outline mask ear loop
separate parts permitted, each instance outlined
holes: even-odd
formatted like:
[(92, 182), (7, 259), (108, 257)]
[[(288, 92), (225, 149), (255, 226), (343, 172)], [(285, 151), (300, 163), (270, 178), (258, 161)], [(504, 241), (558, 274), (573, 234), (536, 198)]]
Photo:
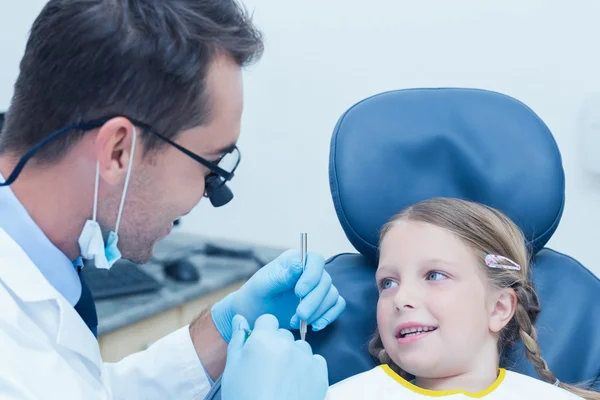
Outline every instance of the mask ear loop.
[(95, 188), (94, 196), (93, 209), (93, 221), (96, 222), (97, 214), (98, 195), (99, 179), (99, 161), (97, 161), (96, 167)]
[(127, 191), (131, 173), (134, 156), (135, 151), (136, 141), (137, 134), (135, 126), (133, 126), (133, 135), (131, 152), (126, 179), (122, 195), (118, 213), (116, 225), (115, 230), (115, 234), (118, 234), (122, 212)]

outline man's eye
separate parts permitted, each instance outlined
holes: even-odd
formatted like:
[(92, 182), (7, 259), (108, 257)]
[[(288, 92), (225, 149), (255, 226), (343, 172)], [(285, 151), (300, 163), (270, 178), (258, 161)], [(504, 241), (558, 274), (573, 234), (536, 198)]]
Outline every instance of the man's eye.
[(228, 153), (225, 153), (217, 157), (216, 158), (216, 159), (212, 161), (214, 164), (218, 164), (226, 157)]

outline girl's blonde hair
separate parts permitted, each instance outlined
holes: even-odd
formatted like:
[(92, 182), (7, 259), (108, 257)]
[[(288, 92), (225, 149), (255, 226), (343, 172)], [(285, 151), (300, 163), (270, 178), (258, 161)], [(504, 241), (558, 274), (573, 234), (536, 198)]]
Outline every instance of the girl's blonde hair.
[[(533, 365), (539, 377), (546, 382), (553, 384), (558, 380), (549, 369), (541, 354), (534, 325), (540, 310), (538, 298), (531, 281), (529, 255), (522, 232), (508, 217), (493, 208), (473, 202), (451, 198), (435, 198), (420, 202), (402, 211), (391, 219), (382, 229), (381, 240), (398, 221), (412, 221), (428, 223), (447, 230), (456, 235), (473, 250), (488, 278), (489, 284), (496, 288), (513, 288), (517, 298), (517, 305), (515, 315), (499, 334), (498, 341), (499, 355), (511, 344), (520, 338), (525, 345), (527, 358)], [(393, 362), (384, 349), (380, 336), (377, 331), (369, 344), (370, 353), (382, 363), (387, 364), (403, 377), (409, 375)], [(490, 268), (486, 266), (485, 256), (489, 254), (495, 254), (509, 258), (521, 266), (521, 270)], [(577, 386), (559, 382), (558, 386), (586, 399), (593, 400), (600, 400), (600, 394)]]

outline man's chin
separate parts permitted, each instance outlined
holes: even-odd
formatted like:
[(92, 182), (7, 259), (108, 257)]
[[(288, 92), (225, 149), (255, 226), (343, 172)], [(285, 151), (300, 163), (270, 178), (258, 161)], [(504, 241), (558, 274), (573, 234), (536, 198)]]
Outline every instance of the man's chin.
[(118, 243), (122, 254), (122, 258), (137, 264), (144, 264), (148, 262), (153, 258), (155, 246), (165, 238), (167, 237), (171, 230), (163, 229), (159, 231), (155, 229), (146, 231), (142, 234), (133, 235), (129, 235), (123, 238), (124, 239)]
[(153, 243), (148, 251), (143, 251), (123, 253), (122, 258), (126, 260), (139, 265), (148, 263), (152, 259), (153, 255), (154, 245)]

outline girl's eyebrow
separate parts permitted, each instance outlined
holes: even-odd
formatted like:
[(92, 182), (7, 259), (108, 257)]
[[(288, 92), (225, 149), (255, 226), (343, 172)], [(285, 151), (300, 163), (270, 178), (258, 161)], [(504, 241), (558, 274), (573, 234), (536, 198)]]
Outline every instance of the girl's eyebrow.
[[(455, 264), (446, 260), (438, 258), (429, 258), (420, 262), (421, 265), (426, 265), (435, 264), (449, 266), (455, 266)], [(393, 272), (397, 271), (398, 267), (395, 265), (381, 264), (377, 269), (377, 271), (381, 270), (384, 271), (388, 271)]]
[[(430, 258), (426, 259), (419, 263), (422, 266), (430, 266), (428, 267), (434, 266), (455, 267), (455, 264), (439, 258)], [(375, 276), (378, 276), (384, 274), (398, 274), (398, 266), (389, 264), (382, 264), (377, 268)]]
[(397, 269), (391, 266), (386, 265), (382, 265), (377, 268), (376, 273), (380, 272), (378, 271), (389, 272), (393, 272)]
[(455, 264), (439, 258), (432, 258), (423, 261), (423, 264), (435, 264), (447, 266), (455, 266)]
[(394, 268), (391, 266), (384, 265), (377, 268), (375, 275), (376, 278), (382, 275), (389, 274), (396, 274), (396, 268)]

